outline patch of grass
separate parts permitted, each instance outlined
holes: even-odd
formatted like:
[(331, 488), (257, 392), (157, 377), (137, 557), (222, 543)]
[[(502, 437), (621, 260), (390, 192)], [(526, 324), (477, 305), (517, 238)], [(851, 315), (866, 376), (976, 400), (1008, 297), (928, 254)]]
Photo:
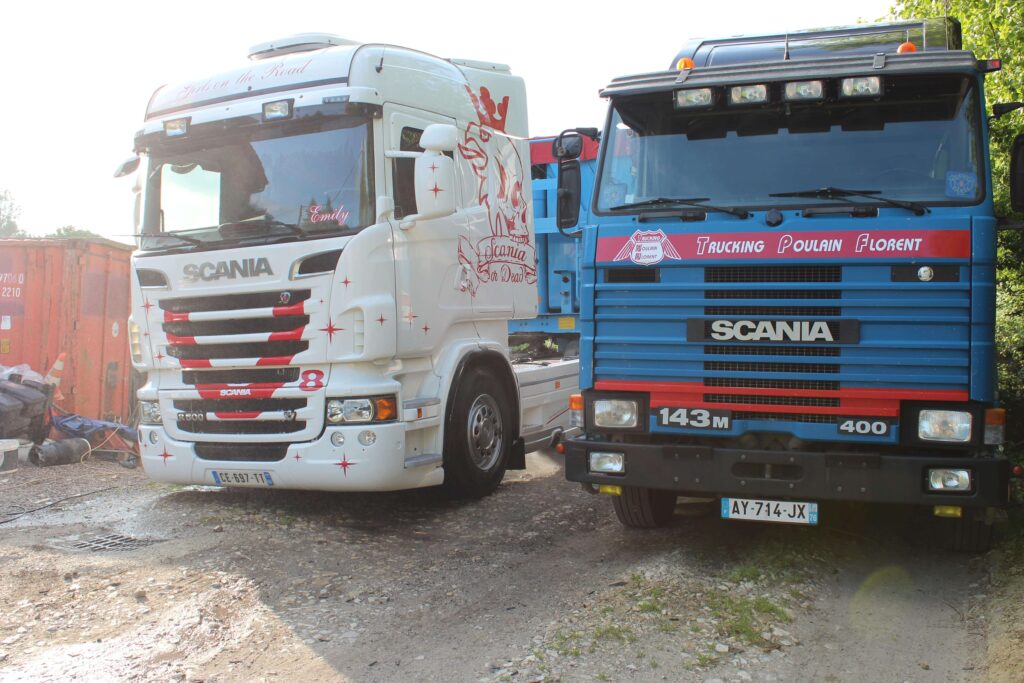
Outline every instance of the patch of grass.
[(649, 661), (649, 665), (652, 669), (656, 669), (659, 667), (659, 663), (656, 660), (652, 659)]
[(716, 655), (709, 652), (705, 652), (696, 654), (696, 662), (698, 666), (705, 667), (716, 662), (719, 659)]
[(610, 623), (596, 627), (593, 632), (594, 639), (614, 640), (625, 643), (632, 643), (638, 639), (630, 627), (617, 624)]
[(555, 633), (552, 642), (552, 647), (559, 655), (577, 657), (581, 656), (582, 650), (580, 646), (580, 642), (582, 635), (579, 631), (572, 631), (567, 634), (560, 630)]
[(748, 562), (735, 568), (727, 575), (727, 579), (731, 582), (736, 583), (747, 581), (754, 582), (760, 579), (763, 575), (762, 569), (756, 564), (752, 562)]
[(789, 614), (780, 606), (765, 597), (750, 598), (734, 596), (723, 591), (716, 590), (708, 593), (705, 597), (705, 601), (718, 621), (718, 631), (720, 635), (735, 638), (747, 644), (754, 645), (763, 643), (762, 632), (768, 627), (767, 620), (791, 621)]
[(596, 673), (595, 677), (597, 680), (604, 681), (608, 681), (612, 680), (609, 674), (603, 671)]
[(679, 629), (676, 623), (667, 619), (658, 621), (657, 628), (658, 632), (669, 634), (674, 633)]
[(638, 611), (651, 613), (652, 612), (659, 612), (664, 608), (654, 599), (646, 599), (638, 603), (637, 606)]

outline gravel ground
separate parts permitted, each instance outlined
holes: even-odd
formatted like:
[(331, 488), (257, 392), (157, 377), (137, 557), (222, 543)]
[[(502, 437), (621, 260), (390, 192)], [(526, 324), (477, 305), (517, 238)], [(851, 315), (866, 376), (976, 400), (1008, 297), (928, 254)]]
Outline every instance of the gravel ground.
[[(25, 466), (0, 478), (0, 681), (550, 681), (862, 681), (939, 681), (1010, 680), (1019, 673), (1020, 573), (1016, 554), (971, 558), (935, 550), (931, 528), (903, 510), (826, 506), (818, 529), (726, 522), (704, 515), (708, 506), (682, 505), (672, 526), (646, 533), (619, 527), (609, 503), (564, 481), (557, 456), (542, 452), (529, 455), (529, 470), (509, 476), (496, 494), (477, 502), (450, 502), (431, 491), (366, 495), (163, 486), (112, 463), (94, 462), (44, 469)], [(91, 551), (79, 545), (114, 533), (136, 541), (132, 549)]]

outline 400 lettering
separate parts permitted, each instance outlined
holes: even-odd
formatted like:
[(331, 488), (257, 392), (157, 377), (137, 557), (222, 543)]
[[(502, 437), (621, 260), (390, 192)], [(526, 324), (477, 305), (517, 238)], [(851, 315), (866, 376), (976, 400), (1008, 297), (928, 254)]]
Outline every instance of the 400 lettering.
[(838, 423), (838, 431), (843, 434), (879, 436), (888, 436), (891, 429), (891, 425), (889, 421), (881, 419), (869, 418), (839, 418)]
[(658, 410), (656, 416), (658, 425), (669, 427), (679, 427), (715, 430), (730, 430), (732, 416), (731, 411), (721, 410), (698, 409), (663, 407)]

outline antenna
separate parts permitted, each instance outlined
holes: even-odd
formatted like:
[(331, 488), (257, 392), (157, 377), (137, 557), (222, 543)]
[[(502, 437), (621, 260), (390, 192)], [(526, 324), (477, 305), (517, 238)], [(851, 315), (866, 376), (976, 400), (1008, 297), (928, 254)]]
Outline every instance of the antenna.
[(785, 35), (784, 46), (784, 51), (783, 60), (790, 60), (789, 47), (789, 38), (788, 31)]

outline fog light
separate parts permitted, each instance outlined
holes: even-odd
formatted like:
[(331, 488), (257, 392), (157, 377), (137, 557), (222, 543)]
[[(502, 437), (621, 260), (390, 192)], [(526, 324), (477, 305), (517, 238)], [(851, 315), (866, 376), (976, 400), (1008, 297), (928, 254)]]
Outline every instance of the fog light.
[(292, 108), (293, 100), (287, 99), (263, 104), (263, 120), (266, 121), (291, 118), (292, 113)]
[(596, 427), (613, 428), (633, 428), (637, 426), (638, 420), (638, 405), (636, 400), (609, 399), (598, 399), (593, 402), (594, 423)]
[(931, 281), (934, 277), (934, 270), (929, 266), (923, 266), (918, 269), (917, 273), (919, 280), (923, 282), (927, 282)]
[(157, 432), (155, 431), (151, 431), (149, 435), (149, 439), (151, 443), (155, 445), (158, 441), (159, 440), (159, 436)]
[(972, 490), (971, 474), (970, 470), (964, 469), (928, 469), (928, 486), (930, 491), (947, 491), (966, 492)]
[(950, 506), (940, 505), (938, 506), (934, 506), (933, 511), (934, 515), (938, 517), (953, 518), (962, 518), (963, 514), (963, 509), (959, 506)]
[(734, 105), (757, 104), (761, 104), (766, 103), (768, 99), (767, 86), (763, 84), (758, 85), (736, 86), (729, 89), (729, 102)]
[(881, 93), (881, 82), (879, 77), (874, 76), (872, 77), (864, 77), (846, 78), (841, 81), (841, 93), (843, 97), (854, 97), (877, 96)]
[(330, 440), (333, 446), (340, 447), (344, 445), (345, 441), (344, 433), (339, 432), (333, 432), (331, 435)]
[(919, 417), (918, 438), (927, 441), (933, 441), (963, 443), (970, 442), (972, 434), (972, 416), (969, 412), (942, 410), (920, 410)]
[(822, 81), (798, 81), (785, 83), (784, 94), (785, 99), (789, 101), (800, 100), (818, 100), (823, 98), (824, 88)]
[(158, 402), (152, 401), (139, 401), (140, 421), (141, 424), (152, 425), (157, 425), (162, 424), (162, 417)]
[(166, 137), (180, 137), (185, 136), (188, 132), (190, 121), (190, 117), (186, 117), (184, 118), (164, 121), (164, 132)]
[(624, 474), (625, 470), (625, 454), (614, 452), (589, 452), (589, 468), (591, 472), (607, 474)]
[(361, 432), (358, 436), (358, 441), (364, 446), (370, 446), (374, 444), (377, 440), (377, 436), (375, 432), (370, 430), (366, 430)]
[(622, 492), (622, 487), (615, 485), (599, 485), (598, 492), (602, 494), (621, 496)]
[(680, 90), (675, 92), (676, 100), (676, 106), (680, 108), (686, 108), (707, 107), (713, 104), (713, 91), (709, 88), (701, 88), (703, 89)]

